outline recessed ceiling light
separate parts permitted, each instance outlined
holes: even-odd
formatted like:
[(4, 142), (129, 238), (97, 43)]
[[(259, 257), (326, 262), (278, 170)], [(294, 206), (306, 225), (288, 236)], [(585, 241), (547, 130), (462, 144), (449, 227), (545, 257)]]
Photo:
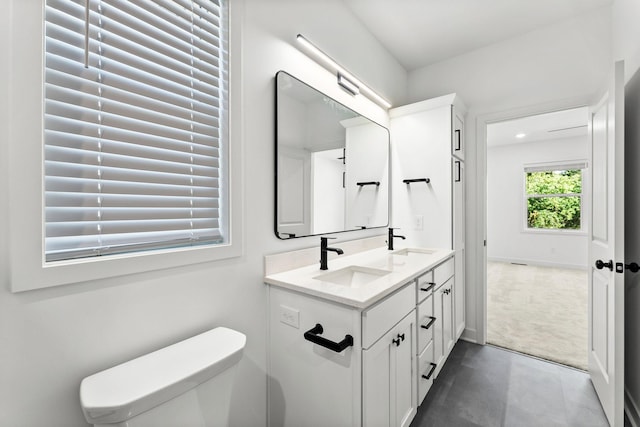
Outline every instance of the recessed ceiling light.
[(519, 133), (515, 135), (515, 137), (520, 139), (525, 137), (527, 135), (524, 133)]

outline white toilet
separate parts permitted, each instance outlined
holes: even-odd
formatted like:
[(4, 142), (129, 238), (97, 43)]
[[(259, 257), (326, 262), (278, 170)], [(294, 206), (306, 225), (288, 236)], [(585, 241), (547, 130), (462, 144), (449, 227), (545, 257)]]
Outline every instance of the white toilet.
[(80, 385), (80, 400), (86, 420), (95, 426), (124, 427), (199, 427), (227, 426), (233, 380), (236, 365), (240, 361), (246, 341), (245, 334), (223, 327), (219, 327), (85, 378)]

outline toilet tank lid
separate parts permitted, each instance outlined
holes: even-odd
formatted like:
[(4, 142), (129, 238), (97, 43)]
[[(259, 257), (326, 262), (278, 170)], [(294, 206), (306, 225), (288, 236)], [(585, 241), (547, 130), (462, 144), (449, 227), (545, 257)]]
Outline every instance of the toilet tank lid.
[(80, 398), (85, 417), (89, 423), (114, 423), (124, 421), (184, 393), (236, 364), (241, 359), (246, 340), (245, 334), (223, 327), (219, 327), (193, 337), (97, 373), (83, 379), (80, 386)]

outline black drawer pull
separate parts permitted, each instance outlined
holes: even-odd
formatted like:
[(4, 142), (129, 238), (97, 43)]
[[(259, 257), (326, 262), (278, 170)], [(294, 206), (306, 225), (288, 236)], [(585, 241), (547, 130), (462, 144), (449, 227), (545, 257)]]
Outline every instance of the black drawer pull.
[(422, 291), (428, 292), (432, 290), (435, 285), (435, 282), (428, 282), (428, 284), (429, 286), (425, 288), (420, 288), (421, 292)]
[(343, 340), (339, 342), (334, 342), (319, 335), (323, 333), (323, 328), (321, 324), (316, 324), (313, 328), (309, 330), (304, 333), (304, 338), (307, 340), (326, 348), (339, 353), (346, 349), (348, 347), (353, 346), (353, 337), (350, 335), (345, 335)]
[(422, 378), (429, 380), (433, 374), (437, 366), (435, 363), (430, 363), (431, 367), (431, 368), (427, 375), (422, 375)]
[(429, 315), (430, 320), (428, 324), (426, 325), (421, 325), (421, 328), (425, 329), (429, 329), (433, 324), (436, 320), (436, 317), (430, 316)]

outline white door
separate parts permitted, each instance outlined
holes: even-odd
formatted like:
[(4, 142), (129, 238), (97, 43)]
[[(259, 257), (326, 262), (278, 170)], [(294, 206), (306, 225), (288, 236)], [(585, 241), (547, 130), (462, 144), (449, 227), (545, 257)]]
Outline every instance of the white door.
[(611, 426), (623, 427), (624, 353), (624, 274), (616, 264), (624, 262), (624, 62), (616, 62), (609, 86), (596, 104), (589, 108), (589, 132), (591, 145), (592, 191), (591, 219), (589, 229), (589, 372), (596, 391)]
[(311, 191), (310, 182), (310, 153), (306, 150), (292, 147), (280, 146), (278, 153), (278, 168), (279, 174), (278, 178), (277, 233), (282, 238), (286, 238), (311, 234), (310, 203), (310, 195)]

